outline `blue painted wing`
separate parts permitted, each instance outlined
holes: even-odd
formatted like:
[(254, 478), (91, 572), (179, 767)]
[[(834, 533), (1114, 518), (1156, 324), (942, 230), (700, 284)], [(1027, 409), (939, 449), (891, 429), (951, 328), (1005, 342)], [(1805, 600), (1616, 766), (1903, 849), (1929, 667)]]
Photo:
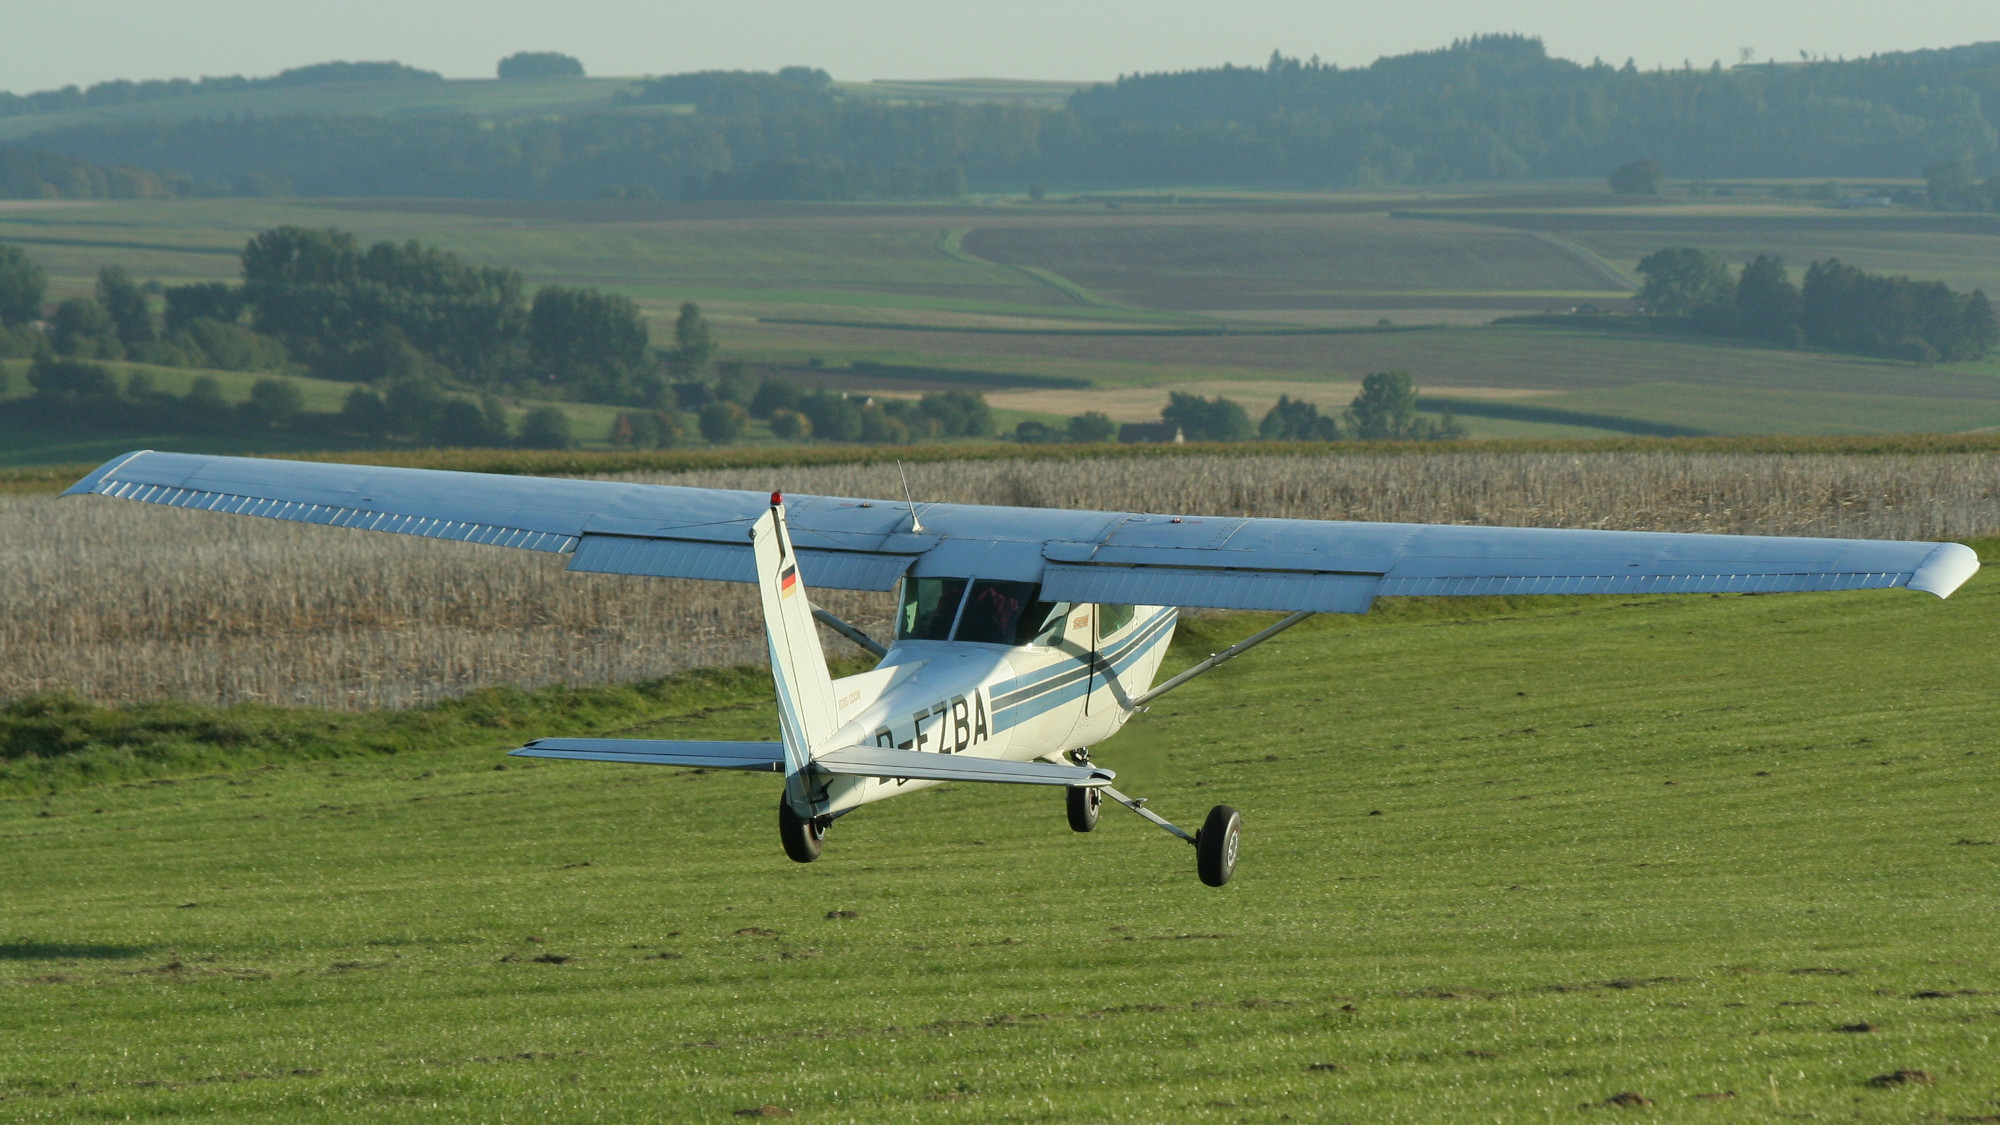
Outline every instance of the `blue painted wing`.
[(535, 740), (508, 753), (512, 756), (597, 761), (631, 764), (657, 764), (719, 769), (733, 769), (778, 772), (784, 768), (783, 744), (772, 742), (731, 742), (577, 738), (550, 738)]
[[(1947, 596), (1979, 568), (1974, 552), (1960, 544), (1158, 515), (943, 504), (922, 506), (920, 534), (900, 502), (789, 495), (788, 521), (808, 586), (885, 590), (904, 574), (976, 576), (1040, 582), (1051, 600), (1293, 611), (1363, 612), (1377, 595), (1606, 594), (1797, 591), (1905, 587)], [(68, 490), (184, 507), (569, 553), (573, 570), (753, 582), (748, 531), (769, 500), (760, 492), (142, 452), (112, 460)]]

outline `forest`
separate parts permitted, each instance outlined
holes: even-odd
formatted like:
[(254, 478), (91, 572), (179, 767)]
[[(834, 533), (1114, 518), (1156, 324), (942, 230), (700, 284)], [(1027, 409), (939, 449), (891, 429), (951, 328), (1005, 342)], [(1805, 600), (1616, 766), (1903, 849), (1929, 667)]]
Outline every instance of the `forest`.
[[(638, 82), (599, 107), (526, 118), (303, 116), (138, 120), (62, 125), (15, 143), (105, 169), (146, 168), (181, 194), (403, 195), (508, 198), (936, 198), (971, 190), (1208, 184), (1333, 187), (1599, 175), (1634, 160), (1651, 159), (1671, 177), (1912, 176), (1927, 168), (1968, 168), (1962, 200), (1984, 201), (1976, 175), (2000, 149), (2000, 42), (1837, 60), (1654, 69), (1552, 58), (1536, 37), (1494, 34), (1351, 68), (1273, 54), (1267, 65), (1127, 76), (1077, 92), (1061, 110), (987, 102), (893, 102), (854, 96), (813, 67), (672, 75)], [(98, 190), (73, 173), (74, 187), (45, 175), (48, 194)], [(688, 105), (690, 113), (635, 112), (653, 105)], [(94, 87), (73, 97), (140, 96)]]

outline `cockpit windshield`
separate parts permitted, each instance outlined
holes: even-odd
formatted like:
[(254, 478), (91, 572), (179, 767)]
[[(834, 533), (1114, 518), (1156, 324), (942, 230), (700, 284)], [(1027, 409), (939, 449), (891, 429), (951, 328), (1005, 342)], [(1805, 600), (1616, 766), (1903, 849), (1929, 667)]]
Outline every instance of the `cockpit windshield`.
[(953, 639), (964, 642), (1014, 645), (1017, 624), (1026, 609), (1033, 604), (1039, 589), (1037, 583), (988, 580), (977, 580), (973, 583)]
[(906, 578), (903, 582), (902, 603), (898, 617), (897, 639), (944, 640), (949, 638), (968, 584), (965, 578)]
[(922, 577), (904, 579), (896, 633), (899, 640), (948, 640), (1021, 646), (1060, 644), (1069, 604), (1038, 601), (1039, 585), (1031, 582)]

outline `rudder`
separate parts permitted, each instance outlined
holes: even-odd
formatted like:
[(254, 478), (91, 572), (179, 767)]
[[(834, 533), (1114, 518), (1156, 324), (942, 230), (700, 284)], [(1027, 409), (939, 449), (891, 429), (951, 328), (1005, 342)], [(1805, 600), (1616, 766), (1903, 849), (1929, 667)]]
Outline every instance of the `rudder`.
[(773, 492), (771, 508), (752, 526), (751, 536), (786, 756), (787, 795), (800, 815), (812, 815), (809, 779), (804, 773), (815, 752), (825, 750), (838, 727), (834, 690), (802, 577), (785, 522), (781, 495)]

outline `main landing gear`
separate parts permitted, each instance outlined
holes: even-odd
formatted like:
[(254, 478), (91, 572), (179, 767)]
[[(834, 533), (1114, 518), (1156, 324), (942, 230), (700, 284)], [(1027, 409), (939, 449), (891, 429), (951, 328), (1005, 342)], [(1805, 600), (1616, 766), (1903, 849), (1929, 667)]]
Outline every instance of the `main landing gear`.
[[(1066, 788), (1066, 805), (1068, 822), (1073, 831), (1083, 833), (1093, 831), (1097, 824), (1103, 800), (1102, 790), (1097, 787), (1070, 786)], [(1088, 767), (1089, 763), (1088, 748), (1079, 748), (1070, 751), (1065, 755), (1073, 765)]]
[[(1086, 832), (1095, 828), (1103, 798), (1108, 797), (1170, 833), (1192, 844), (1196, 850), (1198, 878), (1207, 886), (1222, 887), (1232, 878), (1239, 853), (1242, 823), (1241, 815), (1229, 805), (1217, 805), (1211, 809), (1201, 829), (1191, 834), (1145, 808), (1147, 799), (1129, 797), (1107, 786), (1099, 787), (1069, 787), (1066, 794), (1069, 825), (1076, 832)], [(1088, 765), (1088, 752), (1078, 751), (1070, 755), (1075, 764)]]
[(808, 863), (818, 859), (822, 852), (823, 840), (831, 817), (802, 818), (794, 812), (782, 795), (779, 807), (779, 828), (781, 840), (787, 856), (795, 862)]
[(1071, 829), (1079, 833), (1093, 831), (1097, 824), (1103, 800), (1101, 790), (1095, 787), (1081, 787), (1073, 786), (1066, 789), (1067, 820)]

